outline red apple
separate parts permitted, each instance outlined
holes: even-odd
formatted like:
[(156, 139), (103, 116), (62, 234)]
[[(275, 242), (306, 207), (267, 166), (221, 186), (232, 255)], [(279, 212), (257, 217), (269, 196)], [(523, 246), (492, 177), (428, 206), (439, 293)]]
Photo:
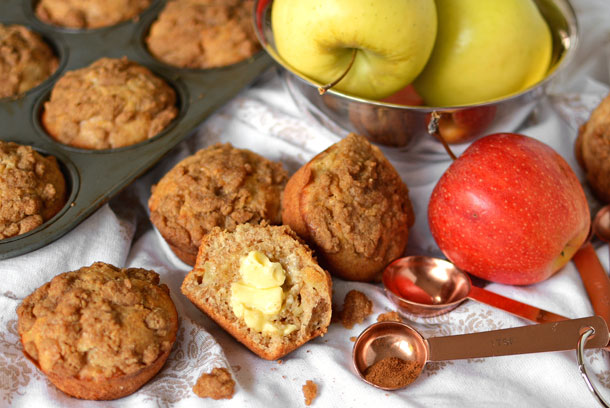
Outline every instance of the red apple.
[(463, 143), (471, 140), (477, 136), (481, 135), (492, 122), (495, 116), (496, 110), (496, 106), (482, 106), (470, 108), (460, 109), (453, 112), (442, 112), (439, 122), (439, 132), (445, 141), (450, 144)]
[(473, 143), (445, 172), (433, 190), (428, 207), (428, 220), (432, 234), (440, 249), (456, 266), (481, 278), (500, 283), (524, 285), (539, 282), (548, 278), (565, 265), (585, 240), (590, 226), (589, 208), (582, 188), (575, 174), (563, 158), (544, 143), (523, 135), (505, 133), (487, 136)]
[(412, 85), (408, 85), (395, 93), (381, 100), (381, 101), (400, 105), (413, 106), (418, 106), (423, 105), (423, 99), (417, 93), (415, 89)]

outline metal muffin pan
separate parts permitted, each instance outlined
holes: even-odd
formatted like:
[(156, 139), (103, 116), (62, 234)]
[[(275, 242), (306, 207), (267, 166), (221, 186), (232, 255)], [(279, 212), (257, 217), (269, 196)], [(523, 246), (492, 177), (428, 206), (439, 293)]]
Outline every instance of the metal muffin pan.
[[(19, 98), (0, 98), (0, 139), (31, 146), (42, 154), (55, 156), (59, 162), (67, 182), (67, 203), (57, 215), (33, 231), (0, 241), (0, 259), (6, 259), (32, 251), (50, 243), (68, 232), (138, 177), (148, 170), (207, 117), (248, 85), (274, 63), (262, 50), (250, 59), (226, 67), (210, 69), (185, 69), (173, 67), (157, 60), (148, 52), (144, 41), (149, 28), (165, 5), (166, 0), (154, 0), (149, 8), (134, 19), (109, 27), (87, 30), (68, 29), (42, 23), (34, 14), (35, 1), (5, 0), (0, 4), (0, 24), (21, 24), (41, 35), (54, 50), (59, 59), (58, 69), (51, 77)], [(45, 131), (40, 122), (40, 115), (44, 102), (48, 100), (54, 83), (67, 71), (85, 67), (102, 57), (120, 58), (124, 56), (148, 68), (175, 89), (177, 97), (178, 116), (158, 135), (141, 143), (123, 148), (103, 150), (88, 150), (71, 147), (55, 141)]]

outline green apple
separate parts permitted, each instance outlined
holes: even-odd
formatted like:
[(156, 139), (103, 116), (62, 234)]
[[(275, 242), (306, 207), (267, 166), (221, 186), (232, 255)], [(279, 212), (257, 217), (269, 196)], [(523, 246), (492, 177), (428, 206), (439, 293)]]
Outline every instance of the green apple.
[(552, 50), (552, 40), (549, 28), (532, 0), (436, 0), (438, 17), (438, 30), (435, 47), (426, 67), (413, 84), (428, 106), (456, 106), (483, 102), (499, 98), (525, 89), (539, 81), (546, 75), (550, 62)]
[(294, 69), (321, 84), (327, 84), (339, 78), (349, 65), (354, 50), (357, 51), (353, 65), (345, 77), (333, 89), (367, 99), (380, 99), (388, 96), (409, 84), (422, 70), (432, 51), (437, 27), (436, 9), (434, 0), (274, 0), (272, 7), (272, 29), (278, 54)]

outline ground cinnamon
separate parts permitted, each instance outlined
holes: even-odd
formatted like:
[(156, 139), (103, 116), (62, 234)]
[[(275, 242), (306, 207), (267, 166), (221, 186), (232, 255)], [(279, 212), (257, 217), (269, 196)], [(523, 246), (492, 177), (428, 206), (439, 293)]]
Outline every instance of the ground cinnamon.
[(365, 379), (370, 382), (381, 387), (390, 388), (401, 388), (413, 382), (418, 377), (421, 367), (417, 362), (411, 361), (407, 361), (397, 357), (387, 357), (369, 366), (364, 372)]

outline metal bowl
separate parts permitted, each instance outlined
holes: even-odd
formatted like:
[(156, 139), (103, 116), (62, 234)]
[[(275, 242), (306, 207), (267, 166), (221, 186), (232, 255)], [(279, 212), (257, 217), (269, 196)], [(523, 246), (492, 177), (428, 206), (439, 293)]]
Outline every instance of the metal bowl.
[[(441, 134), (450, 143), (459, 143), (471, 140), (485, 133), (514, 131), (526, 118), (538, 100), (543, 96), (550, 81), (569, 61), (573, 56), (578, 36), (578, 30), (575, 13), (568, 0), (534, 0), (550, 28), (553, 40), (553, 49), (551, 65), (546, 77), (529, 88), (517, 93), (485, 103), (447, 107), (408, 106), (365, 99), (331, 90), (323, 95), (319, 95), (318, 88), (323, 85), (294, 70), (277, 52), (271, 26), (271, 8), (274, 0), (256, 0), (254, 17), (255, 31), (263, 47), (272, 58), (285, 69), (284, 76), (287, 88), (300, 109), (314, 118), (323, 126), (340, 135), (354, 132), (367, 137), (370, 141), (378, 144), (407, 149), (417, 140), (427, 136), (427, 126), (433, 111), (441, 115)], [(459, 117), (466, 118), (467, 125), (460, 129)], [(455, 137), (456, 132), (450, 133), (449, 126), (454, 129), (457, 125), (459, 137)], [(443, 132), (443, 120), (447, 125), (447, 132)]]

